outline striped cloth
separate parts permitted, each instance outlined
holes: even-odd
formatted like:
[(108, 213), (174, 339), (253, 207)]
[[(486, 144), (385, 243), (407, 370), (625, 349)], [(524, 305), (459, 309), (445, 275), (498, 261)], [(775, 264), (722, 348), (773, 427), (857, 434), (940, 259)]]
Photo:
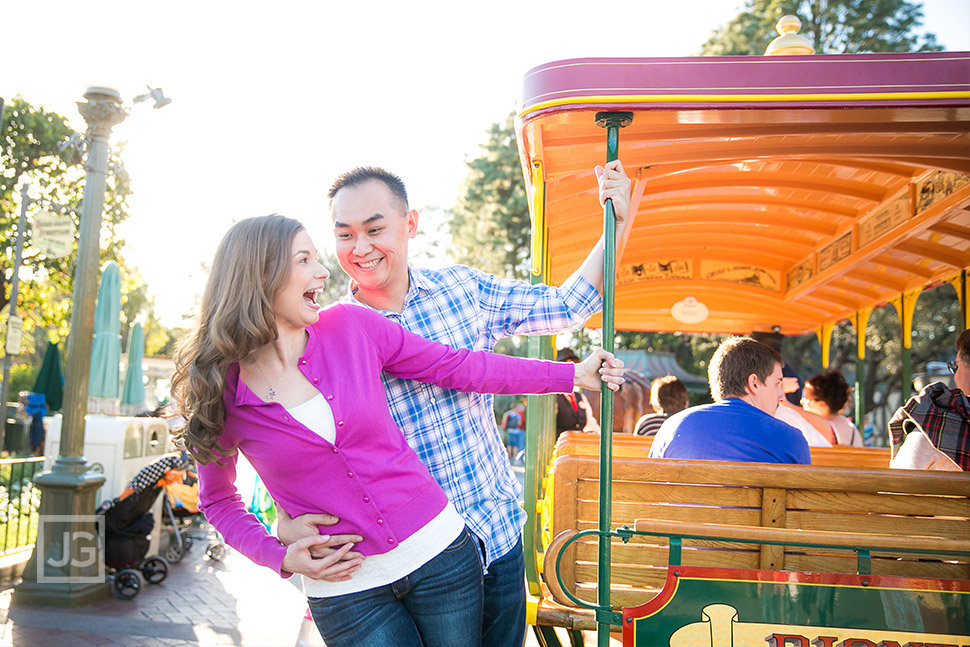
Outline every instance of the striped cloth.
[(127, 486), (126, 490), (131, 490), (133, 494), (139, 492), (158, 483), (168, 471), (174, 469), (179, 470), (183, 470), (188, 466), (189, 462), (187, 456), (181, 455), (166, 455), (141, 469)]
[(642, 416), (637, 422), (635, 428), (635, 434), (643, 436), (654, 436), (659, 430), (663, 423), (668, 417), (666, 414), (653, 413)]

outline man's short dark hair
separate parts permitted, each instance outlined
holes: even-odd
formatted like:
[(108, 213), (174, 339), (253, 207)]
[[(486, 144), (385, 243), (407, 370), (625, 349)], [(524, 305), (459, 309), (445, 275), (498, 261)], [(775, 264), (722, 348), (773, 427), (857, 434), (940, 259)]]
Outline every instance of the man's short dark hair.
[(364, 166), (355, 168), (345, 172), (338, 176), (329, 189), (328, 198), (332, 201), (339, 189), (355, 187), (371, 180), (376, 180), (385, 184), (392, 194), (402, 202), (404, 212), (408, 212), (408, 199), (405, 184), (399, 176), (379, 167)]
[(655, 409), (659, 406), (663, 413), (669, 416), (686, 408), (689, 403), (688, 391), (684, 383), (675, 376), (669, 375), (652, 380), (650, 402)]
[(956, 343), (958, 356), (962, 355), (965, 362), (970, 363), (970, 327), (961, 333)]
[(733, 337), (723, 341), (712, 357), (708, 372), (712, 397), (716, 402), (731, 397), (744, 397), (747, 393), (748, 378), (752, 373), (763, 383), (774, 370), (776, 365), (784, 366), (784, 359), (777, 351), (749, 337)]

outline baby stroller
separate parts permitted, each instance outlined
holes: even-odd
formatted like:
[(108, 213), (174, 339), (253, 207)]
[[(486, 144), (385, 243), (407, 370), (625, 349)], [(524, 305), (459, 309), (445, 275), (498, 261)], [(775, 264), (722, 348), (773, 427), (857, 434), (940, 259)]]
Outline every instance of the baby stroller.
[(217, 531), (205, 520), (198, 507), (199, 495), (199, 487), (197, 475), (188, 465), (178, 478), (167, 479), (164, 485), (165, 493), (163, 500), (163, 509), (166, 521), (171, 528), (170, 543), (163, 556), (172, 564), (180, 561), (195, 541), (209, 541), (206, 551), (206, 556), (213, 561), (221, 561), (226, 554), (226, 547)]
[(162, 489), (163, 481), (187, 465), (187, 456), (172, 455), (161, 458), (142, 469), (128, 485), (125, 491), (116, 499), (103, 503), (95, 513), (103, 518), (105, 543), (104, 558), (115, 595), (122, 599), (131, 599), (137, 595), (141, 587), (140, 573), (149, 584), (160, 584), (168, 575), (168, 563), (159, 556), (145, 557), (149, 547), (148, 535), (156, 525), (150, 511)]

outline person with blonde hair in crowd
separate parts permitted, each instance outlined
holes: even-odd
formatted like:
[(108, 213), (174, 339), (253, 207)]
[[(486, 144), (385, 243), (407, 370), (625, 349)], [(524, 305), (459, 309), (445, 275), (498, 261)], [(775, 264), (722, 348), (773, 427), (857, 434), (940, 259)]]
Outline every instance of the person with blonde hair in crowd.
[[(418, 647), (479, 646), (482, 631), (483, 579), (477, 546), (465, 523), (392, 420), (382, 384), (382, 373), (461, 390), (519, 394), (569, 391), (576, 384), (595, 389), (603, 379), (612, 389), (622, 382), (621, 362), (600, 349), (579, 365), (567, 365), (456, 349), (420, 338), (365, 307), (341, 304), (320, 311), (315, 299), (329, 275), (301, 223), (277, 215), (243, 220), (233, 225), (220, 244), (211, 267), (196, 325), (179, 346), (173, 390), (186, 424), (181, 437), (199, 465), (200, 509), (231, 545), (252, 560), (281, 574), (302, 573), (313, 618), (329, 647), (401, 645)], [(340, 517), (325, 535), (310, 536), (284, 547), (245, 507), (234, 484), (239, 452), (252, 464), (276, 503), (293, 517), (325, 507)], [(326, 547), (327, 555), (315, 560), (310, 549)]]

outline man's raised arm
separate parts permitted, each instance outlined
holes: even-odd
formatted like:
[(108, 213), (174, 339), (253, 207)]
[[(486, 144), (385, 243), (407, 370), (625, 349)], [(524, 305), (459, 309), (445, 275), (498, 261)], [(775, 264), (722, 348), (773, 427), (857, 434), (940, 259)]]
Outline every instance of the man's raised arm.
[[(597, 166), (595, 170), (599, 185), (599, 201), (602, 206), (607, 198), (612, 200), (616, 221), (616, 259), (620, 258), (633, 223), (635, 214), (631, 214), (631, 182), (619, 160), (607, 163), (605, 168)], [(601, 236), (577, 271), (581, 275), (602, 294), (603, 272), (604, 240)]]

